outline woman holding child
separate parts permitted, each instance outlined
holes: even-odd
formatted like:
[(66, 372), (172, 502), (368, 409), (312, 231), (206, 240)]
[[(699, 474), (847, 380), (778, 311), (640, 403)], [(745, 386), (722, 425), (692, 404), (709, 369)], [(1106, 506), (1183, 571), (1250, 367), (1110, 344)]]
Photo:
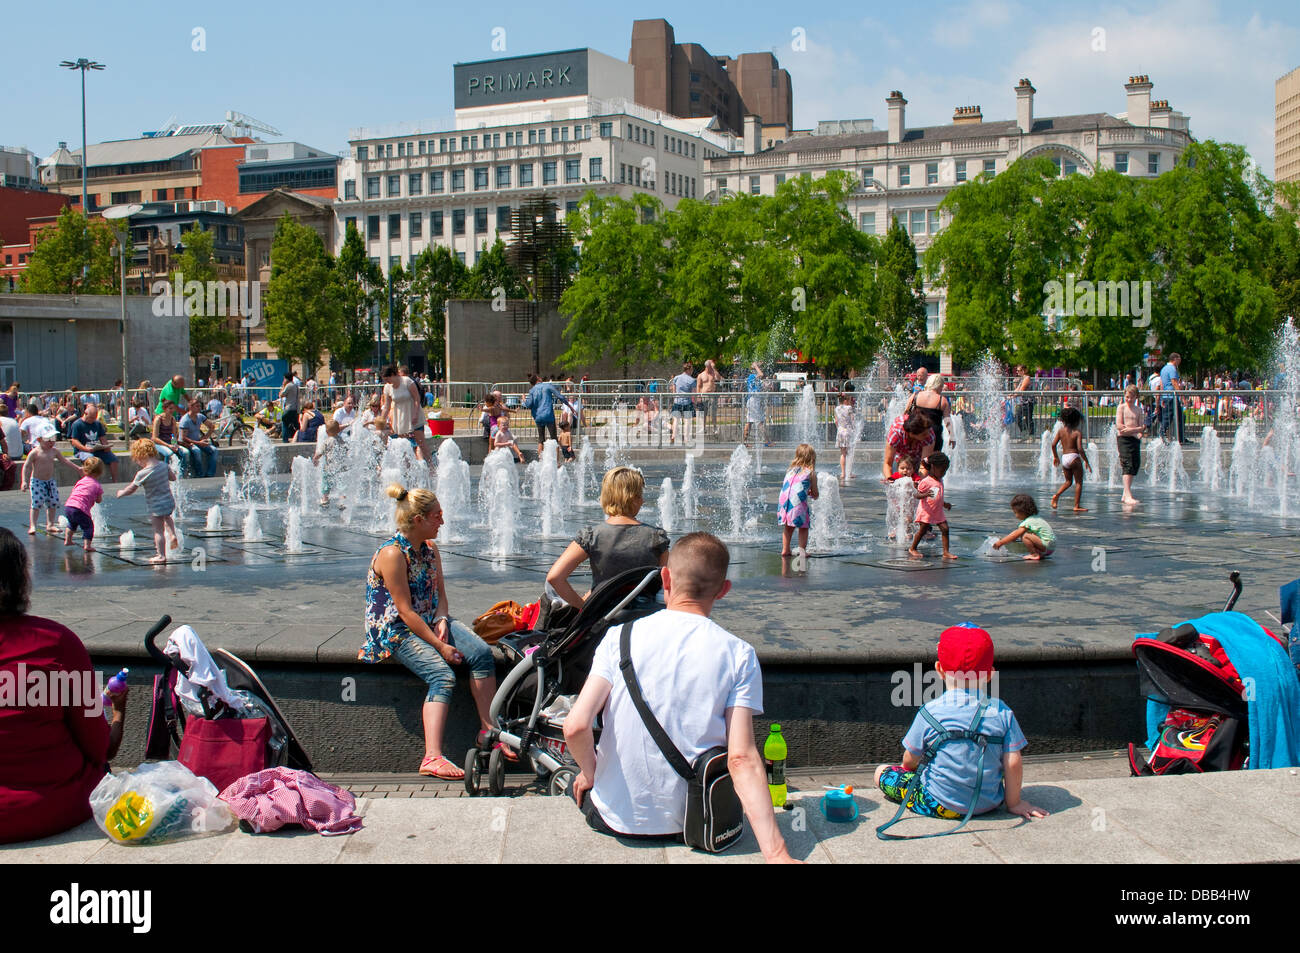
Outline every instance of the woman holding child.
[(929, 418), (916, 409), (909, 415), (905, 413), (894, 420), (887, 432), (884, 458), (882, 466), (883, 482), (888, 482), (896, 468), (896, 460), (900, 457), (910, 458), (915, 462), (923, 459), (931, 453), (934, 448), (936, 437)]

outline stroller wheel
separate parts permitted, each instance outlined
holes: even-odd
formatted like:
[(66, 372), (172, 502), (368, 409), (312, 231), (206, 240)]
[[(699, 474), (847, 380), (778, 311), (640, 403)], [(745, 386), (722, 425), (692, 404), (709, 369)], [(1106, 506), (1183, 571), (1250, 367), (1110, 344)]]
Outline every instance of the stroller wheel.
[(464, 783), (467, 793), (471, 796), (478, 796), (480, 792), (480, 786), (482, 775), (482, 766), (480, 758), (480, 752), (478, 748), (470, 748), (467, 754), (464, 766)]
[(578, 773), (576, 767), (566, 766), (558, 769), (552, 773), (548, 782), (548, 796), (565, 796)]
[(504, 780), (505, 770), (505, 761), (502, 747), (497, 747), (492, 750), (489, 760), (488, 771), (488, 791), (493, 796), (501, 796), (505, 790)]

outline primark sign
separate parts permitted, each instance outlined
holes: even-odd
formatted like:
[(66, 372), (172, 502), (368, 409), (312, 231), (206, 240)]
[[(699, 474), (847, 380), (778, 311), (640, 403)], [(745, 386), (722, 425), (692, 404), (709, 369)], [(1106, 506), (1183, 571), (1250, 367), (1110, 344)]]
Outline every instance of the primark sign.
[(454, 65), (455, 109), (522, 102), (569, 96), (586, 95), (588, 91), (588, 50), (582, 49)]

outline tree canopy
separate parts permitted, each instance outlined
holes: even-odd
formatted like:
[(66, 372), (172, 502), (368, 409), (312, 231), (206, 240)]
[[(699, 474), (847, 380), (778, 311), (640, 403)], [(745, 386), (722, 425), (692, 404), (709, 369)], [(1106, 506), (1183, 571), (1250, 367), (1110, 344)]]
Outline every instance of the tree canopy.
[(21, 291), (34, 294), (109, 294), (119, 291), (119, 266), (114, 254), (114, 232), (104, 219), (92, 219), (88, 225), (84, 214), (67, 205), (60, 213), (55, 226), (37, 232), (33, 249), (21, 278)]

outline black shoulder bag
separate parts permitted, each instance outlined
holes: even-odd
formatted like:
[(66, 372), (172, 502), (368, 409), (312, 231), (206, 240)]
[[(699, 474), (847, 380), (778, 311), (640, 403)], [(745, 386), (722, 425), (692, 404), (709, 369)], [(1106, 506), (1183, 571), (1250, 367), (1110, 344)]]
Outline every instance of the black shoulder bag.
[(715, 746), (700, 754), (692, 765), (688, 763), (649, 708), (643, 696), (635, 674), (630, 654), (630, 638), (634, 622), (629, 622), (622, 627), (620, 642), (620, 669), (630, 696), (649, 733), (674, 771), (689, 783), (683, 835), (686, 846), (712, 853), (722, 852), (737, 841), (743, 832), (743, 811), (727, 766), (728, 753), (726, 746)]

